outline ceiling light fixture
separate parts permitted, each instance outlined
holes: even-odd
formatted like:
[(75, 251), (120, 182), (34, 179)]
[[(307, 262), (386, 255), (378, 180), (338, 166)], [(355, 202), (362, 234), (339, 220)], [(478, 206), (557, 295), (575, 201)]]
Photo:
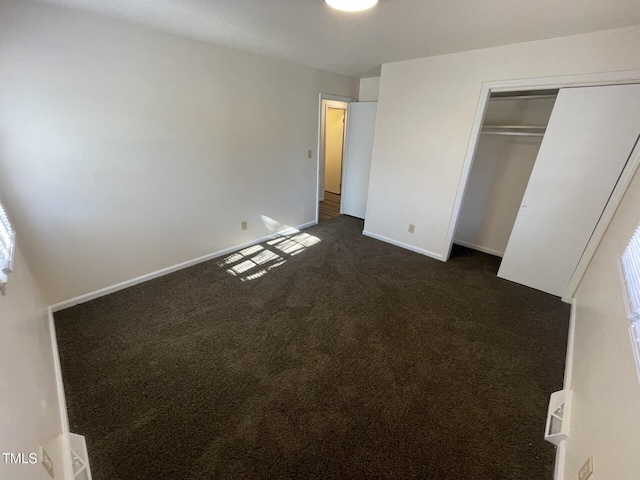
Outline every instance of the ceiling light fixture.
[(378, 2), (378, 0), (325, 0), (326, 3), (333, 8), (344, 11), (353, 12), (361, 11), (369, 9), (375, 6)]

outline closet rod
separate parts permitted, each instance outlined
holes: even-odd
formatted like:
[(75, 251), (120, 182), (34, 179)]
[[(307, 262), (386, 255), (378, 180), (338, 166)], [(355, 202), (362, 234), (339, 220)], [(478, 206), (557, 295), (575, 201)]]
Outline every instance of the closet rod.
[(484, 125), (483, 128), (486, 129), (499, 129), (503, 130), (510, 129), (535, 130), (543, 131), (547, 128), (545, 126), (527, 125)]
[(481, 131), (482, 134), (498, 135), (519, 136), (524, 136), (543, 137), (545, 132), (535, 132), (513, 131)]
[(510, 125), (485, 125), (482, 130), (483, 134), (501, 135), (520, 136), (538, 136), (543, 137), (547, 127), (542, 126)]
[(525, 95), (503, 96), (495, 96), (490, 97), (490, 100), (517, 100), (540, 99), (549, 99), (556, 98), (558, 94), (541, 94), (539, 95)]

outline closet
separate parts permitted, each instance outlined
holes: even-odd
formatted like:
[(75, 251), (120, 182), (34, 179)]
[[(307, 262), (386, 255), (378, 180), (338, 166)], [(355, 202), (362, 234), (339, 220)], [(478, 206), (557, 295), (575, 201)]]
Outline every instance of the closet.
[(455, 237), (455, 243), (498, 256), (503, 256), (547, 126), (558, 91), (518, 92), (508, 95), (500, 94), (491, 96), (488, 105), (461, 210)]
[(594, 87), (564, 88), (557, 91), (519, 92), (491, 96), (485, 114), (482, 131), (468, 180), (454, 242), (503, 257), (497, 276), (558, 296), (562, 295), (593, 232), (640, 133), (640, 84)]

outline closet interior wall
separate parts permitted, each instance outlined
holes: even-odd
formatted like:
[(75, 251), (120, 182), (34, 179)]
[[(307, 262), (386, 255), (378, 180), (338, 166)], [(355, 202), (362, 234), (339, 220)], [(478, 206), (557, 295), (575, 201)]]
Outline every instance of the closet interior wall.
[(504, 254), (523, 197), (555, 102), (557, 91), (540, 93), (517, 92), (507, 95), (492, 95), (487, 106), (482, 129), (466, 190), (455, 235), (454, 243), (499, 256)]

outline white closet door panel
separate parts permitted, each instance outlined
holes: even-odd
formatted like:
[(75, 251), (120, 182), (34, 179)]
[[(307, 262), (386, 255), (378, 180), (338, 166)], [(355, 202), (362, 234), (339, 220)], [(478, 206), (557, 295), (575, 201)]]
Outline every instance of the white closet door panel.
[(364, 219), (367, 201), (375, 125), (377, 106), (376, 102), (349, 103), (344, 169), (342, 205), (342, 213)]
[(561, 297), (571, 277), (640, 133), (640, 85), (625, 85), (564, 89), (560, 91), (556, 102), (497, 276)]

